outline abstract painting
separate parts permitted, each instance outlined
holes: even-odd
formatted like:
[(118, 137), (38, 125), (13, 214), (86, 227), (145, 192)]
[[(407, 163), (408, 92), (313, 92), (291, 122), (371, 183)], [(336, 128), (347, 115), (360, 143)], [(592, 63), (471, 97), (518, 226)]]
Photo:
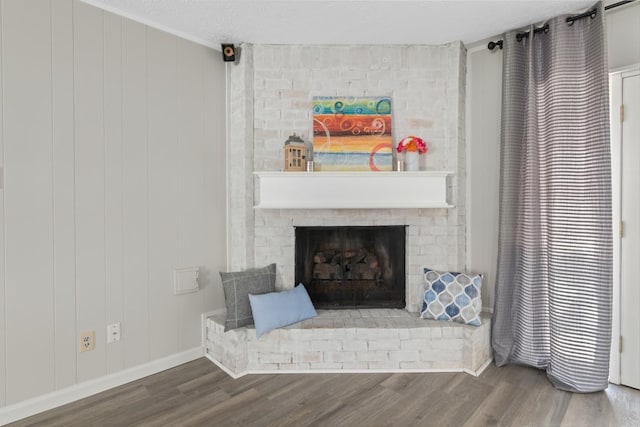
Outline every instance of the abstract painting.
[(313, 98), (313, 135), (314, 163), (319, 171), (392, 171), (391, 97), (346, 97), (318, 96)]

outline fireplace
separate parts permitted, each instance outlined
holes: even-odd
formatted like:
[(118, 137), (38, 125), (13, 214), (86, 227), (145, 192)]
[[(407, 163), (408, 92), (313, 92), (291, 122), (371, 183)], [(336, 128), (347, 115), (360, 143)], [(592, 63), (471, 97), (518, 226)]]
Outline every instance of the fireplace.
[(295, 281), (305, 285), (316, 308), (405, 308), (405, 248), (406, 226), (351, 226), (349, 227), (295, 227)]

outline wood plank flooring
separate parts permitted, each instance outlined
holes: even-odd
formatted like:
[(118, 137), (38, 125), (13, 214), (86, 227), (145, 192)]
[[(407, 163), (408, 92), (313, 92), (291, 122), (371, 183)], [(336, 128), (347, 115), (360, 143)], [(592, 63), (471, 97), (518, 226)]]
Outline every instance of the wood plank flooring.
[(478, 378), (462, 373), (406, 374), (304, 374), (250, 375), (234, 380), (206, 359), (203, 358), (17, 422), (13, 426), (275, 426), (536, 426), (640, 426), (640, 391), (613, 385), (603, 392), (588, 394), (574, 394), (554, 389), (542, 371), (518, 366), (496, 367), (492, 365)]

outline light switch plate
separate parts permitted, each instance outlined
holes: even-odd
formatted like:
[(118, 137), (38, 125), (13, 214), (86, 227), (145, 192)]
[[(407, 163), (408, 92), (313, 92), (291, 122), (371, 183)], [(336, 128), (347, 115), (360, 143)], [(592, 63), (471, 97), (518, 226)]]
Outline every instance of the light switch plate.
[(120, 323), (115, 323), (113, 324), (107, 325), (107, 343), (113, 343), (119, 341), (120, 341), (121, 337), (120, 332)]

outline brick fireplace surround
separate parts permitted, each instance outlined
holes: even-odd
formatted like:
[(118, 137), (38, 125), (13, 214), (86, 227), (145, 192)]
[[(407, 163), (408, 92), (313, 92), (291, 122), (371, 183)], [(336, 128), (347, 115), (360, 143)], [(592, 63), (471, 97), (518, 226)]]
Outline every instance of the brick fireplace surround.
[[(229, 104), (228, 160), (229, 226), (228, 242), (229, 270), (234, 271), (275, 262), (277, 266), (276, 289), (288, 289), (294, 287), (294, 226), (341, 226), (406, 225), (406, 309), (320, 311), (317, 318), (271, 332), (257, 341), (252, 326), (224, 333), (220, 316), (210, 316), (205, 322), (207, 356), (234, 376), (250, 372), (363, 370), (462, 371), (478, 373), (490, 362), (489, 317), (484, 315), (481, 327), (418, 319), (425, 284), (420, 268), (461, 271), (465, 269), (466, 247), (464, 102), (465, 96), (465, 48), (460, 42), (439, 46), (298, 46), (242, 45), (242, 61), (228, 68)], [(311, 137), (311, 98), (317, 95), (350, 96), (391, 96), (394, 140), (412, 134), (422, 136), (430, 146), (422, 169), (454, 172), (448, 181), (447, 198), (452, 208), (422, 209), (254, 209), (258, 197), (254, 171), (277, 171), (282, 169), (282, 145), (293, 131), (307, 140)]]

